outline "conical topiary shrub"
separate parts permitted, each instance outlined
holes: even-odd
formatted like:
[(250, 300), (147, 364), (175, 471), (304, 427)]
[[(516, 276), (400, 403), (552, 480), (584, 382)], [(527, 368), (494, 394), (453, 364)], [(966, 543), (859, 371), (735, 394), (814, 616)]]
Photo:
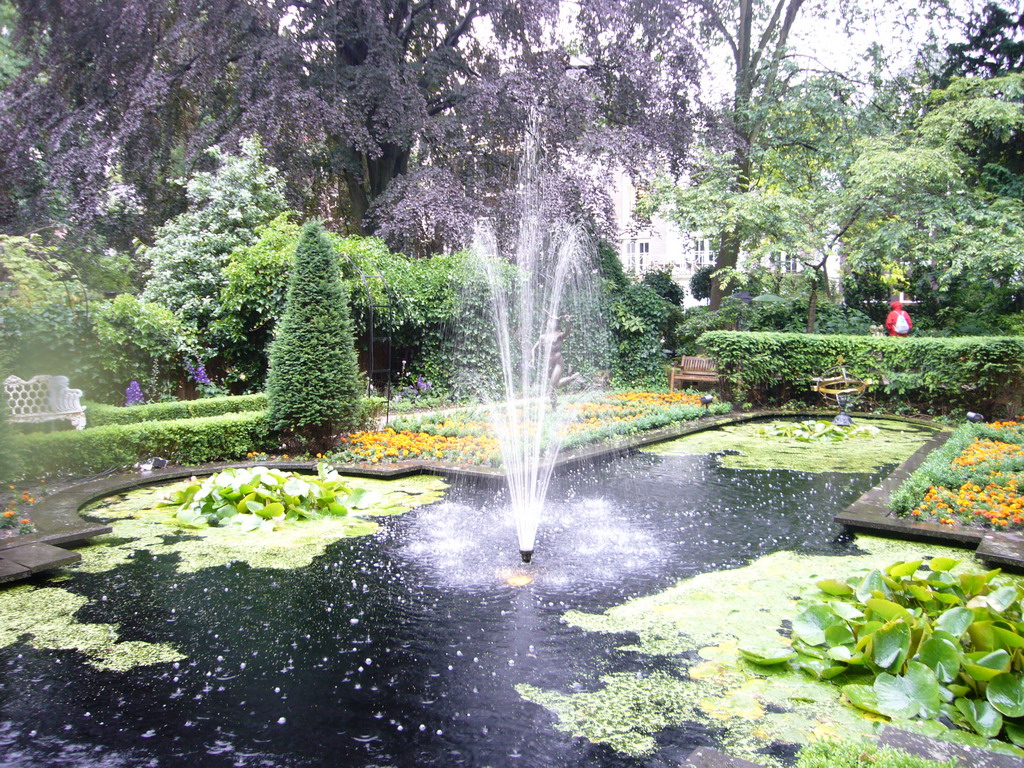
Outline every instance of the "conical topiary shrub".
[(286, 438), (309, 449), (328, 448), (340, 429), (355, 425), (363, 387), (358, 366), (347, 299), (340, 277), (335, 255), (319, 224), (309, 223), (304, 228), (297, 249), (284, 313), (271, 348), (267, 390), (270, 424)]

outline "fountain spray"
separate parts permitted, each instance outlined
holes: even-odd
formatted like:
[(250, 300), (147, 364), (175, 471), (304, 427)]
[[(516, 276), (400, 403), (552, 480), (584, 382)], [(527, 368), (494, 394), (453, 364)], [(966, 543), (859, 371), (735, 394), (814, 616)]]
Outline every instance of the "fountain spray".
[[(497, 353), (501, 364), (501, 385), (497, 394), (484, 393), (494, 434), (498, 438), (522, 562), (530, 562), (552, 472), (569, 423), (576, 415), (568, 399), (577, 402), (587, 396), (580, 376), (572, 373), (565, 353), (584, 335), (594, 349), (606, 338), (606, 323), (600, 320), (595, 249), (580, 227), (546, 215), (535, 127), (528, 134), (517, 190), (516, 228), (511, 237), (500, 238), (488, 223), (477, 227), (472, 251), (475, 263), (485, 279), (489, 296), (489, 310)], [(570, 395), (559, 395), (569, 384), (575, 387)]]

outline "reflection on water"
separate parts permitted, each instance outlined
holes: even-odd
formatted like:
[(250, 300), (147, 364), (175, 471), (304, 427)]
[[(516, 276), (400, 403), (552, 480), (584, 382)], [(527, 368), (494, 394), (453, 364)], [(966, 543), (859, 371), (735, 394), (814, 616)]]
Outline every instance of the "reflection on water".
[(584, 633), (559, 621), (566, 609), (598, 611), (704, 571), (735, 567), (780, 548), (840, 556), (853, 550), (830, 517), (874, 483), (877, 476), (724, 470), (709, 456), (661, 457), (645, 453), (555, 479), (532, 565), (520, 564), (500, 491), (484, 487), (456, 487), (445, 501), (393, 518), (372, 538), (341, 540), (309, 567), (288, 571), (257, 570), (238, 563), (182, 575), (173, 568), (173, 556), (141, 554), (125, 565), (100, 575), (80, 573), (61, 585), (90, 599), (79, 620), (119, 624), (122, 639), (169, 643), (188, 657), (180, 662), (115, 673), (88, 668), (74, 652), (38, 651), (22, 643), (0, 650), (0, 759), (5, 766), (404, 766), (665, 766), (675, 764), (697, 744), (715, 744), (718, 736), (698, 725), (659, 733), (660, 751), (644, 759), (630, 758), (556, 731), (549, 712), (518, 697), (513, 686), (524, 683), (574, 692), (595, 685), (599, 674), (635, 668), (637, 658), (615, 650), (623, 638)]

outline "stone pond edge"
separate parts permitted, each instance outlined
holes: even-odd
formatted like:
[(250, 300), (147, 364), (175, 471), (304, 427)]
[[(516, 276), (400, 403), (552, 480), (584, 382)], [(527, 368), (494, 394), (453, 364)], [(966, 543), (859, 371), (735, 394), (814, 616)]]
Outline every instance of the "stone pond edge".
[[(228, 468), (265, 465), (288, 471), (312, 471), (316, 461), (273, 460), (264, 462), (246, 461), (219, 462), (195, 466), (175, 466), (147, 472), (122, 472), (77, 483), (41, 499), (33, 508), (32, 517), (38, 532), (0, 541), (0, 583), (24, 577), (45, 569), (44, 563), (37, 563), (28, 571), (2, 567), (4, 562), (16, 560), (16, 552), (29, 545), (52, 547), (55, 560), (70, 554), (60, 548), (78, 545), (97, 535), (111, 532), (110, 526), (88, 521), (80, 517), (80, 511), (89, 504), (106, 497), (176, 480), (207, 475)], [(834, 519), (851, 528), (881, 535), (937, 540), (956, 546), (977, 546), (989, 538), (978, 532), (955, 532), (944, 526), (921, 523), (909, 523), (885, 516), (888, 496), (923, 460), (926, 455), (945, 440), (949, 432), (940, 432), (879, 485), (869, 491)], [(636, 435), (613, 438), (600, 444), (565, 452), (556, 464), (556, 469), (563, 470), (613, 458), (640, 447), (673, 439), (712, 428), (768, 418), (832, 417), (834, 411), (808, 409), (799, 411), (765, 410), (709, 416)], [(340, 473), (388, 480), (418, 474), (434, 474), (453, 480), (502, 482), (504, 475), (498, 468), (472, 467), (439, 461), (413, 460), (384, 465), (362, 464), (335, 465)], [(1020, 544), (1018, 557), (1006, 556), (1007, 542), (994, 539), (980, 555), (992, 550), (1000, 563), (1024, 568), (1024, 540)], [(943, 430), (943, 426), (929, 420), (877, 414), (855, 413), (858, 418), (904, 421)], [(991, 534), (995, 537), (1007, 537), (1013, 534)]]

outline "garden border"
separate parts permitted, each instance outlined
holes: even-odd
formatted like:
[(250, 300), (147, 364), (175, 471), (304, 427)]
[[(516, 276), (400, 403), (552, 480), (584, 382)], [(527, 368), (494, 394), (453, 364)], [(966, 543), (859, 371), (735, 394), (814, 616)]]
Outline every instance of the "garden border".
[(876, 535), (900, 538), (906, 540), (935, 542), (951, 546), (974, 549), (977, 557), (989, 564), (1024, 572), (1024, 536), (1020, 533), (990, 531), (930, 522), (914, 521), (893, 515), (888, 503), (891, 496), (924, 461), (931, 452), (945, 443), (951, 433), (944, 431), (936, 435), (878, 485), (870, 489), (846, 509), (834, 516), (834, 520), (851, 529)]
[[(43, 498), (33, 507), (32, 518), (38, 532), (0, 541), (0, 583), (26, 577), (43, 570), (62, 566), (80, 559), (79, 555), (60, 548), (84, 543), (90, 537), (111, 532), (112, 527), (83, 520), (79, 511), (90, 503), (112, 495), (194, 476), (204, 476), (228, 468), (265, 465), (288, 471), (313, 471), (316, 461), (277, 460), (273, 461), (227, 461), (189, 467), (178, 466), (146, 472), (119, 473), (78, 483)], [(715, 427), (768, 418), (832, 417), (835, 411), (816, 409), (792, 411), (775, 409), (704, 417), (636, 435), (613, 438), (599, 444), (567, 452), (556, 462), (556, 469), (568, 469), (614, 457), (639, 447), (669, 440)], [(393, 479), (416, 474), (434, 474), (448, 478), (495, 482), (503, 480), (504, 474), (499, 468), (471, 467), (449, 463), (416, 459), (384, 465), (352, 464), (335, 465), (341, 474), (384, 479)], [(38, 552), (43, 547), (52, 561), (33, 562), (31, 567), (4, 565), (17, 562), (18, 552)], [(859, 417), (867, 419), (889, 419), (942, 428), (929, 420), (895, 417), (881, 414), (855, 413)], [(894, 476), (921, 454), (934, 447), (934, 438), (889, 477)]]

